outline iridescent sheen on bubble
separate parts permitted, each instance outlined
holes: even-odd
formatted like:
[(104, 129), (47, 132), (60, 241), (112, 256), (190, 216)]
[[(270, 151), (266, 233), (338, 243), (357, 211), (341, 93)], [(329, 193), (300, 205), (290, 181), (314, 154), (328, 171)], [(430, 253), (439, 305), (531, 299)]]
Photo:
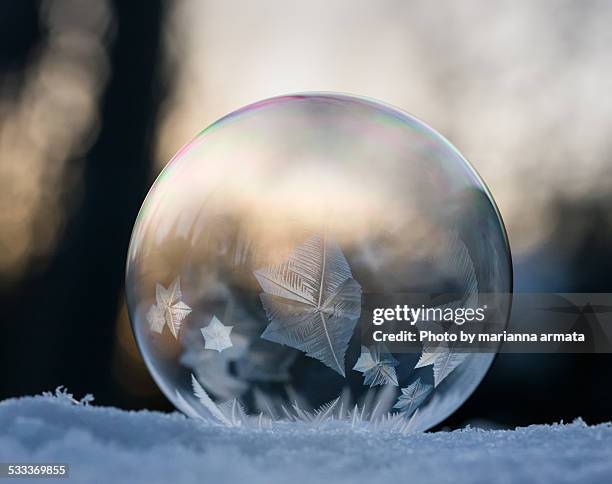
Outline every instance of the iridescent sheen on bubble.
[(409, 293), (455, 292), (465, 295), (455, 305), (475, 306), (481, 293), (510, 293), (512, 283), (509, 250), (500, 216), (484, 184), (459, 152), (435, 131), (409, 115), (374, 100), (336, 94), (312, 93), (269, 99), (241, 109), (217, 121), (180, 150), (163, 171), (146, 198), (133, 231), (127, 265), (127, 297), (134, 333), (149, 370), (167, 397), (187, 415), (229, 425), (295, 420), (314, 422), (331, 418), (366, 425), (392, 425), (405, 431), (419, 431), (437, 425), (463, 403), (482, 379), (493, 359), (491, 354), (454, 353), (451, 348), (424, 348), (418, 353), (392, 353), (383, 345), (368, 346), (361, 341), (360, 325), (372, 323), (372, 309)]

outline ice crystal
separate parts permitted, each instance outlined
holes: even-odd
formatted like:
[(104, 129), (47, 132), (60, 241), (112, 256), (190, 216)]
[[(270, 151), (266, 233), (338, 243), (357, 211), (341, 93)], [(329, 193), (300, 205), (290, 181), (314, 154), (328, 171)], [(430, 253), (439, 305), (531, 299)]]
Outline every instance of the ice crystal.
[(402, 393), (394, 407), (398, 409), (406, 415), (410, 415), (427, 397), (433, 388), (431, 385), (423, 384), (420, 378), (419, 378), (407, 387), (400, 389)]
[(230, 333), (233, 327), (234, 326), (226, 326), (214, 315), (207, 327), (201, 328), (201, 332), (205, 340), (205, 349), (215, 350), (220, 352), (233, 346), (230, 337)]
[(86, 406), (93, 402), (94, 398), (92, 394), (87, 394), (80, 399), (75, 398), (73, 394), (68, 392), (68, 391), (63, 385), (56, 388), (54, 392), (43, 392), (44, 397), (56, 399), (63, 402), (76, 405), (82, 405)]
[(159, 283), (156, 286), (156, 304), (152, 305), (147, 314), (147, 319), (149, 323), (151, 330), (158, 333), (162, 333), (164, 326), (167, 326), (174, 337), (178, 339), (178, 335), (182, 321), (187, 317), (192, 310), (186, 303), (182, 301), (182, 295), (180, 287), (180, 279), (177, 277), (170, 285), (167, 289)]
[(352, 276), (350, 267), (339, 246), (326, 235), (320, 236), (316, 235), (311, 237), (293, 251), (285, 262), (256, 270), (254, 274), (264, 292), (259, 294), (269, 322), (261, 337), (270, 341), (293, 347), (320, 361), (341, 375), (345, 376), (344, 358), (347, 346), (361, 312), (361, 286)]
[(186, 415), (206, 423), (231, 427), (269, 428), (289, 422), (299, 423), (311, 427), (318, 427), (340, 421), (350, 422), (352, 427), (377, 430), (382, 430), (407, 434), (412, 432), (415, 412), (409, 420), (406, 412), (390, 412), (388, 402), (390, 393), (381, 391), (367, 394), (373, 399), (366, 399), (360, 404), (351, 404), (350, 399), (344, 394), (314, 410), (307, 410), (296, 401), (289, 406), (274, 402), (260, 391), (255, 394), (255, 398), (259, 401), (258, 406), (267, 409), (255, 415), (249, 415), (242, 404), (238, 399), (232, 399), (218, 404), (213, 401), (198, 380), (192, 375), (192, 383), (193, 393), (201, 405), (199, 409), (195, 409), (177, 392), (179, 407)]
[[(445, 258), (442, 262), (444, 268), (449, 274), (457, 285), (464, 291), (464, 295), (458, 300), (447, 303), (437, 307), (443, 310), (449, 308), (454, 310), (461, 307), (475, 309), (478, 301), (478, 285), (474, 266), (467, 247), (456, 234), (452, 234), (444, 248)], [(424, 343), (421, 356), (414, 368), (420, 368), (433, 365), (434, 383), (436, 387), (446, 378), (467, 358), (468, 353), (455, 352), (456, 342), (438, 344)], [(419, 329), (436, 329), (444, 331), (440, 323), (418, 321)], [(459, 326), (451, 322), (446, 331), (451, 332), (456, 332)]]
[(361, 354), (354, 367), (353, 370), (363, 373), (364, 379), (364, 384), (372, 387), (378, 385), (390, 384), (398, 386), (397, 375), (394, 367), (398, 366), (398, 361), (391, 355), (383, 345), (377, 345), (369, 349), (363, 346), (361, 348)]

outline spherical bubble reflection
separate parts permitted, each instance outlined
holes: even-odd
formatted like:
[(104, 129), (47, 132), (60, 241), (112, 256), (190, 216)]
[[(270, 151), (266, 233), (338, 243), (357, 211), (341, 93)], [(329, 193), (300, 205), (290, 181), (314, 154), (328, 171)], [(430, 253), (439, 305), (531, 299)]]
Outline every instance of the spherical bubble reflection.
[(467, 398), (482, 379), (493, 359), (491, 354), (467, 354), (447, 375), (434, 377), (433, 364), (423, 364), (420, 353), (393, 353), (383, 346), (362, 346), (360, 324), (371, 324), (373, 307), (386, 297), (412, 293), (462, 292), (473, 305), (481, 293), (508, 293), (511, 289), (511, 266), (504, 228), (488, 191), (472, 168), (445, 139), (416, 119), (378, 102), (344, 95), (314, 93), (270, 99), (236, 111), (207, 128), (173, 158), (148, 194), (134, 228), (127, 263), (127, 297), (134, 333), (148, 367), (167, 397), (186, 414), (231, 424), (258, 420), (313, 419), (321, 415), (378, 423), (403, 419), (411, 430), (427, 429), (443, 420)]

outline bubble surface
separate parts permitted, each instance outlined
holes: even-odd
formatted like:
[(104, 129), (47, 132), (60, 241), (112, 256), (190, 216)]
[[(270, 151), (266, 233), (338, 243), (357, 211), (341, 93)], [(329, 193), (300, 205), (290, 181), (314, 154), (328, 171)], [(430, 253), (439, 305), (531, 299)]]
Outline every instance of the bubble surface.
[(217, 121), (184, 146), (165, 168), (146, 197), (134, 227), (127, 261), (126, 286), (128, 307), (135, 337), (149, 370), (166, 396), (184, 413), (230, 425), (261, 421), (344, 419), (365, 425), (391, 423), (398, 428), (417, 431), (433, 427), (457, 409), (476, 388), (492, 362), (492, 354), (465, 354), (444, 370), (435, 365), (436, 356), (419, 353), (391, 353), (384, 345), (362, 346), (360, 325), (372, 323), (372, 311), (383, 301), (401, 301), (401, 294), (455, 292), (464, 296), (454, 304), (476, 305), (480, 293), (510, 293), (512, 284), (510, 255), (503, 224), (489, 192), (474, 170), (455, 148), (431, 128), (399, 110), (373, 100), (338, 94), (313, 93), (273, 98), (245, 107)]

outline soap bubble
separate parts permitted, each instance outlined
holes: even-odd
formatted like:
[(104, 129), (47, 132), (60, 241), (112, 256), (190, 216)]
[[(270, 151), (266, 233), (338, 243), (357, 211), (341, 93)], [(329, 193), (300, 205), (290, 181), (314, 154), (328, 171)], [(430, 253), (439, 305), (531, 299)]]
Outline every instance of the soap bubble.
[(133, 331), (148, 368), (165, 395), (187, 415), (230, 425), (272, 425), (281, 420), (313, 422), (348, 420), (351, 424), (412, 431), (425, 430), (441, 422), (462, 404), (482, 380), (494, 355), (466, 354), (443, 372), (426, 351), (394, 352), (383, 345), (363, 345), (361, 326), (372, 323), (372, 310), (385, 301), (401, 301), (402, 294), (456, 292), (466, 296), (459, 304), (477, 304), (480, 293), (510, 293), (512, 281), (510, 255), (502, 222), (486, 186), (460, 153), (436, 132), (418, 120), (387, 105), (372, 100), (337, 94), (313, 93), (273, 98), (242, 108), (212, 124), (178, 152), (158, 178), (144, 202), (133, 231), (127, 264), (126, 291)]

